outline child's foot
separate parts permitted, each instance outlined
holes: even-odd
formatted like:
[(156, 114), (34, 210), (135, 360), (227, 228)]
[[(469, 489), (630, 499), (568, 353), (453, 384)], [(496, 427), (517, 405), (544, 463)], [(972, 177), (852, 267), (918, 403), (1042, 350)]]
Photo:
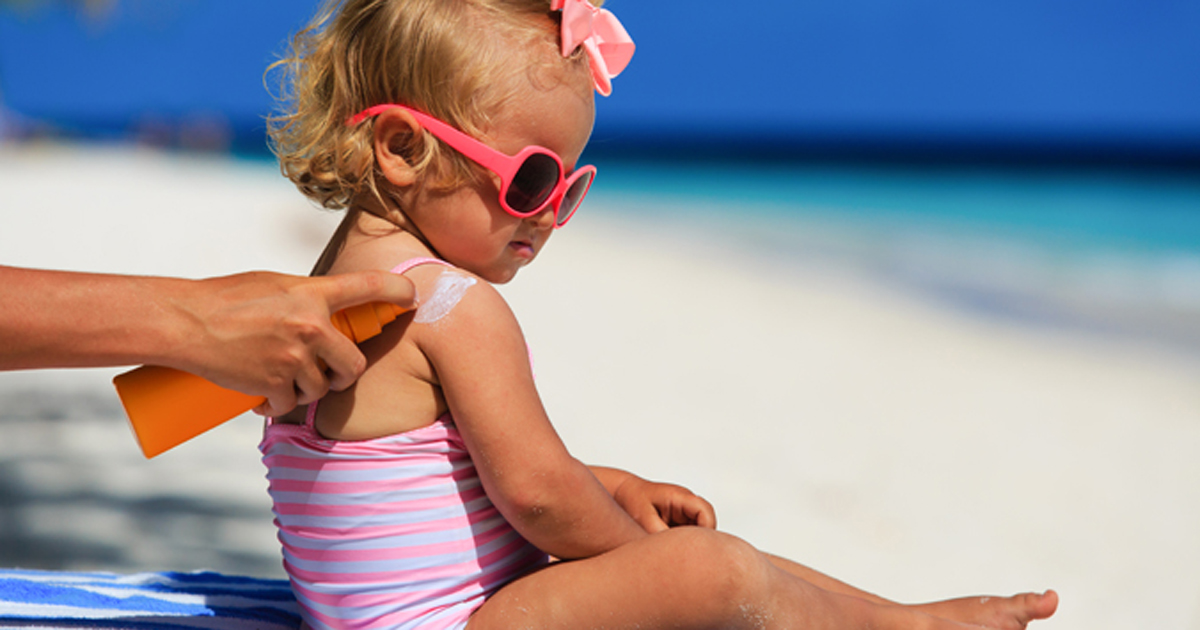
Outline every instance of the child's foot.
[(937, 617), (998, 630), (1024, 630), (1029, 622), (1048, 618), (1055, 613), (1058, 603), (1058, 596), (1052, 589), (1041, 594), (1025, 593), (1006, 598), (994, 597), (973, 597), (942, 601), (916, 606), (918, 610)]

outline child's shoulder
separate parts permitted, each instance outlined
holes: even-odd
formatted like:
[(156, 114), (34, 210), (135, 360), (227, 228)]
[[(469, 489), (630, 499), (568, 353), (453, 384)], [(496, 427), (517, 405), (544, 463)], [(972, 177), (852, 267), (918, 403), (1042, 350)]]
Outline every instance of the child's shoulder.
[(428, 327), (443, 331), (454, 325), (490, 328), (513, 318), (504, 299), (491, 283), (469, 271), (415, 248), (396, 246), (396, 240), (385, 237), (359, 241), (344, 249), (331, 269), (331, 273), (338, 273), (371, 269), (380, 269), (402, 274), (412, 282), (416, 290), (418, 307), (412, 321), (417, 329)]
[(511, 317), (506, 301), (493, 285), (469, 271), (436, 259), (406, 261), (392, 268), (392, 272), (403, 273), (416, 287), (418, 307), (412, 323), (438, 326), (448, 325), (452, 323), (485, 324), (497, 317)]

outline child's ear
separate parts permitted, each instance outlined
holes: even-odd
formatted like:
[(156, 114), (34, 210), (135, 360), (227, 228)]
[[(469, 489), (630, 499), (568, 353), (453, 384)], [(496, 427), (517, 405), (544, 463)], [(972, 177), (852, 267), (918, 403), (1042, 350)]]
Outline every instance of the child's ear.
[(377, 163), (382, 173), (391, 184), (397, 187), (411, 186), (416, 180), (416, 172), (411, 163), (411, 157), (416, 145), (417, 134), (421, 133), (422, 128), (409, 112), (394, 107), (377, 115), (374, 128), (374, 149)]

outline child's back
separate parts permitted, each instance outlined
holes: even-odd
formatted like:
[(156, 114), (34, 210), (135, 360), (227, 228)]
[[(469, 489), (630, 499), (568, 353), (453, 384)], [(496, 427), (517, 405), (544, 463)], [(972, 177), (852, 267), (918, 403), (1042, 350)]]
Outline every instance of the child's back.
[[(267, 427), (262, 447), (287, 571), (311, 624), (336, 628), (383, 624), (387, 627), (460, 627), (494, 590), (548, 561), (546, 555), (521, 537), (488, 499), (467, 448), (450, 415), (442, 411), (434, 420), (421, 422), (402, 405), (405, 399), (428, 403), (414, 405), (419, 413), (445, 404), (431, 375), (428, 363), (416, 348), (403, 349), (413, 335), (396, 333), (411, 326), (406, 322), (389, 330), (392, 339), (374, 343), (367, 351), (374, 360), (370, 372), (377, 377), (362, 390), (334, 395), (311, 405), (300, 424), (276, 422)], [(386, 389), (387, 377), (409, 384), (417, 394), (374, 396), (377, 386)], [(399, 274), (419, 264), (442, 266), (417, 257), (394, 269)], [(398, 401), (400, 406), (390, 407), (373, 404), (380, 399)]]

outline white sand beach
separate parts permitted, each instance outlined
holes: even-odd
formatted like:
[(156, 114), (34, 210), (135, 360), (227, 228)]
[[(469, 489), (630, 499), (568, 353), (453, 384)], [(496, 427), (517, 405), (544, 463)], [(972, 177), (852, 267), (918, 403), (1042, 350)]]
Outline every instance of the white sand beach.
[[(646, 477), (685, 484), (715, 503), (721, 529), (900, 602), (1055, 588), (1063, 599), (1058, 616), (1035, 626), (1058, 630), (1200, 629), (1200, 359), (1162, 345), (1067, 327), (1044, 327), (954, 310), (838, 265), (785, 265), (716, 229), (690, 229), (668, 219), (618, 212), (599, 195), (504, 292), (525, 327), (545, 405), (571, 450), (585, 462), (625, 467)], [(0, 374), (0, 547), (5, 565), (121, 570), (202, 569), (281, 576), (257, 449), (259, 421), (249, 414), (150, 462), (143, 460), (124, 424), (109, 380), (116, 370)], [(275, 166), (132, 149), (0, 144), (0, 265), (201, 277), (258, 268), (305, 274), (337, 219), (313, 208), (276, 173)]]

